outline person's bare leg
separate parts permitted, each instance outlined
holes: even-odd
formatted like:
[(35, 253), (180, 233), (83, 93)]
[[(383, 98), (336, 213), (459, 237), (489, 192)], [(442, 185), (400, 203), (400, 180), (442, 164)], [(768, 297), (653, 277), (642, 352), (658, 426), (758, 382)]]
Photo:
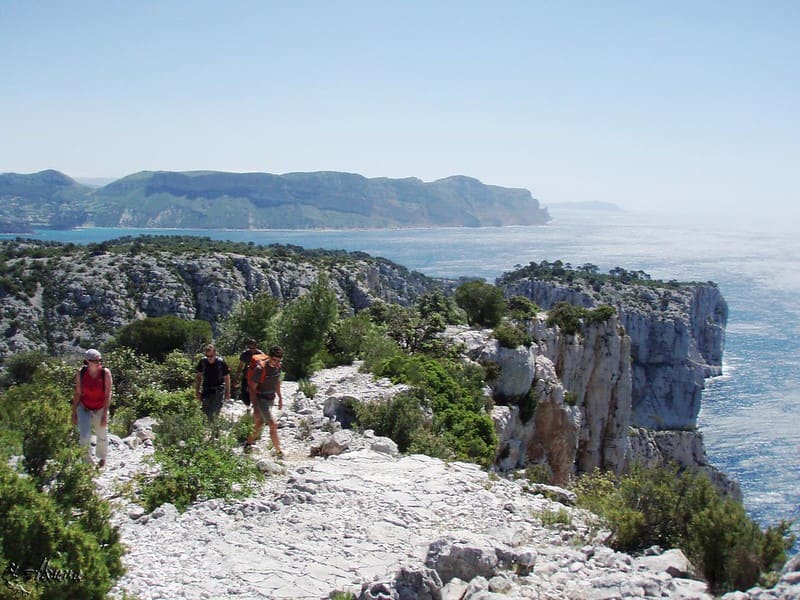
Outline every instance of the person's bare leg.
[(269, 424), (269, 432), (271, 440), (277, 456), (282, 456), (282, 453), (280, 445), (278, 436), (277, 425), (274, 419), (270, 419)]
[(247, 437), (246, 446), (251, 446), (259, 439), (264, 425), (263, 418), (260, 410), (256, 409), (253, 413), (254, 415), (254, 425), (253, 432)]

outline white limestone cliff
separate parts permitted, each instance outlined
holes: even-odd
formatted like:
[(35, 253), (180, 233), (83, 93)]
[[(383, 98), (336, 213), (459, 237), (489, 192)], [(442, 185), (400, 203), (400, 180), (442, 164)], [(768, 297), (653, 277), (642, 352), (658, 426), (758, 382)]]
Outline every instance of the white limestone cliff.
[(726, 302), (714, 284), (682, 284), (644, 285), (635, 283), (613, 284), (607, 282), (595, 289), (576, 283), (522, 279), (504, 285), (506, 296), (521, 295), (527, 297), (544, 309), (549, 309), (561, 300), (588, 309), (607, 303), (617, 309), (619, 320), (630, 340), (632, 389), (632, 425), (652, 429), (686, 429), (695, 427), (705, 378), (721, 374), (724, 334), (728, 311)]

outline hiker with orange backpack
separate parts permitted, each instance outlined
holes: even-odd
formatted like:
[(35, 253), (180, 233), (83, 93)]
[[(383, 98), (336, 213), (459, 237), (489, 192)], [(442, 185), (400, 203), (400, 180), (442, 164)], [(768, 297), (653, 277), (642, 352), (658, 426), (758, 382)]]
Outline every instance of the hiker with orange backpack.
[(111, 402), (113, 380), (110, 370), (102, 366), (102, 357), (99, 351), (95, 349), (88, 349), (84, 356), (84, 365), (76, 375), (74, 393), (72, 403), (72, 424), (78, 426), (80, 445), (86, 448), (85, 462), (92, 463), (90, 439), (92, 426), (94, 427), (97, 440), (96, 447), (96, 456), (99, 460), (97, 466), (101, 468), (105, 466), (108, 452), (108, 415)]
[(263, 351), (258, 348), (256, 340), (251, 338), (247, 342), (247, 349), (240, 354), (239, 361), (233, 380), (233, 387), (240, 386), (240, 398), (244, 404), (248, 407), (248, 413), (251, 404), (249, 387), (247, 373), (252, 357), (257, 354), (263, 354)]
[(281, 459), (282, 453), (277, 432), (277, 424), (271, 413), (271, 409), (277, 395), (279, 411), (283, 408), (283, 402), (280, 384), (281, 378), (281, 366), (283, 355), (283, 349), (279, 346), (273, 346), (266, 355), (254, 355), (248, 371), (248, 381), (251, 402), (254, 408), (254, 429), (245, 442), (244, 452), (249, 452), (255, 442), (260, 437), (265, 421), (268, 425), (270, 437), (277, 457)]

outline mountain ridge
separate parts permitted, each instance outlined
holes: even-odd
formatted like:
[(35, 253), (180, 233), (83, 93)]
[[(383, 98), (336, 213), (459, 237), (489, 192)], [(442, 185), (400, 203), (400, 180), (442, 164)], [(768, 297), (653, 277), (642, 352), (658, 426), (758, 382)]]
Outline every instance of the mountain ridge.
[(82, 184), (58, 171), (50, 170), (28, 175), (0, 173), (0, 222), (10, 231), (35, 228), (67, 229), (81, 226), (171, 228), (234, 229), (391, 228), (438, 226), (466, 227), (546, 224), (550, 219), (549, 213), (527, 189), (488, 185), (468, 176), (456, 175), (428, 182), (413, 177), (398, 179), (384, 177), (368, 178), (359, 174), (334, 171), (296, 172), (280, 175), (268, 173), (237, 173), (217, 171), (143, 171), (125, 176), (99, 188)]

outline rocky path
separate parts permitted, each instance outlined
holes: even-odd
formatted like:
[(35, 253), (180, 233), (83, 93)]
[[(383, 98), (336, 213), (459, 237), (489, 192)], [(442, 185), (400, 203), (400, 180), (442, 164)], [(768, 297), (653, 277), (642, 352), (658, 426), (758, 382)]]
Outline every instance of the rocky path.
[[(294, 383), (284, 383), (285, 410), (281, 416), (279, 433), (285, 456), (279, 461), (273, 458), (264, 440), (254, 454), (268, 477), (257, 495), (240, 501), (213, 500), (196, 503), (180, 515), (172, 505), (164, 505), (148, 515), (140, 507), (127, 501), (121, 491), (150, 451), (146, 427), (130, 438), (113, 440), (107, 468), (97, 477), (102, 493), (112, 499), (126, 552), (127, 573), (110, 594), (119, 599), (126, 593), (139, 600), (329, 598), (335, 591), (350, 592), (365, 598), (482, 598), (594, 599), (611, 598), (709, 598), (702, 583), (681, 577), (684, 563), (676, 553), (634, 559), (601, 545), (602, 533), (589, 515), (526, 490), (525, 483), (493, 476), (468, 463), (449, 463), (419, 455), (398, 457), (384, 439), (340, 431), (337, 442), (344, 451), (337, 456), (309, 458), (309, 449), (332, 435), (324, 431), (323, 402), (340, 394), (373, 399), (396, 391), (388, 381), (376, 382), (349, 366), (320, 372), (312, 380), (319, 388), (314, 401), (296, 393)], [(242, 404), (232, 404), (224, 409), (236, 415), (244, 410)]]

